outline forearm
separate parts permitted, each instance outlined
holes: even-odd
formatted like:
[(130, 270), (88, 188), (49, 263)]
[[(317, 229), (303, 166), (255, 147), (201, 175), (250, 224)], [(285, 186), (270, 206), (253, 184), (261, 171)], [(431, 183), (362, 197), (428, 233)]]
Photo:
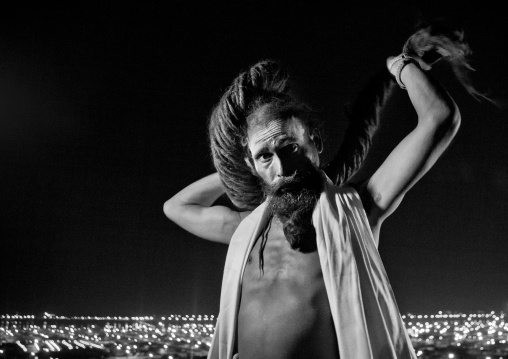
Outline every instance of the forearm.
[(186, 205), (197, 205), (205, 207), (209, 207), (225, 192), (221, 184), (220, 179), (217, 173), (214, 173), (203, 178), (191, 184), (180, 191), (167, 201), (164, 203), (164, 212), (169, 218), (172, 211), (177, 211), (179, 206)]
[(217, 205), (211, 206), (224, 192), (218, 173), (214, 173), (199, 180), (186, 187), (164, 203), (164, 213), (169, 219), (184, 229), (201, 238), (223, 243), (228, 243), (239, 224), (246, 214), (241, 214), (225, 206)]
[(403, 68), (400, 74), (400, 79), (406, 88), (410, 99), (414, 107), (420, 122), (425, 121), (434, 126), (457, 126), (460, 120), (460, 114), (458, 109), (453, 100), (446, 91), (432, 76), (420, 69), (419, 66), (413, 63), (408, 63)]
[[(413, 63), (408, 63), (403, 67), (397, 82), (405, 88), (418, 116), (418, 125), (396, 146), (378, 169), (370, 178), (365, 187), (364, 197), (368, 199), (366, 208), (371, 208), (369, 220), (375, 225), (380, 223), (397, 208), (406, 192), (432, 167), (451, 142), (457, 131), (460, 123), (460, 115), (456, 105), (452, 99), (439, 83)], [(399, 72), (391, 70), (392, 74), (398, 76)]]

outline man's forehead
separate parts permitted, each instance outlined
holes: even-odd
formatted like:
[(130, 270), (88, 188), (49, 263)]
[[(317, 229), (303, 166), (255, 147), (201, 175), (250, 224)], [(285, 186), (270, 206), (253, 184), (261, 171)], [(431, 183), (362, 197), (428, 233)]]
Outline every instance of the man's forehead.
[(292, 118), (287, 120), (275, 119), (259, 123), (249, 128), (248, 133), (249, 141), (253, 146), (267, 141), (285, 137), (293, 137), (298, 136), (299, 132), (304, 132), (304, 128), (299, 120), (295, 118)]

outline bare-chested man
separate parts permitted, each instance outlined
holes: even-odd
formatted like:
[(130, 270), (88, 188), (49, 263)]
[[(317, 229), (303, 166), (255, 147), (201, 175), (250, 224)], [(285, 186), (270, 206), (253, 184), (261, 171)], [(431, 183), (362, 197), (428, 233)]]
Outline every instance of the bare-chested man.
[[(288, 94), (285, 83), (287, 79), (278, 65), (269, 61), (260, 62), (238, 76), (213, 112), (210, 124), (211, 147), (218, 172), (196, 181), (165, 202), (164, 211), (168, 218), (198, 237), (230, 245), (225, 270), (218, 326), (209, 357), (230, 358), (237, 354), (241, 359), (262, 358), (286, 359), (303, 358), (416, 358), (404, 327), (376, 251), (381, 223), (397, 208), (405, 194), (431, 167), (448, 146), (459, 128), (460, 116), (458, 108), (447, 92), (423, 70), (429, 65), (412, 53), (413, 59), (400, 56), (387, 59), (387, 67), (393, 79), (406, 90), (418, 117), (418, 125), (396, 147), (371, 177), (354, 184), (347, 184), (344, 178), (337, 180), (350, 159), (331, 165), (332, 173), (324, 171), (320, 159), (323, 144), (311, 111)], [(212, 205), (225, 191), (239, 210)], [(337, 236), (343, 244), (333, 244)]]

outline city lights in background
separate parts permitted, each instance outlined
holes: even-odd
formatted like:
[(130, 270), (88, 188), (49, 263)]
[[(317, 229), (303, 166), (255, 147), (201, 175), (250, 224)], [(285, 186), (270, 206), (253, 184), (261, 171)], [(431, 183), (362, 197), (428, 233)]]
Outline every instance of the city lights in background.
[(194, 358), (206, 357), (210, 346), (213, 335), (216, 318), (212, 315), (179, 315), (173, 314), (161, 317), (149, 316), (124, 317), (120, 316), (108, 316), (104, 317), (90, 316), (68, 317), (47, 313), (39, 318), (33, 315), (0, 315), (0, 340), (2, 344), (0, 350), (0, 358), (7, 357), (5, 353), (9, 350), (18, 357), (34, 358), (67, 357), (72, 357), (72, 352), (81, 357), (127, 357), (131, 356), (151, 358), (165, 358), (169, 359), (186, 358), (190, 352)]
[(443, 352), (439, 358), (452, 358), (456, 359), (465, 357), (470, 358), (495, 359), (508, 359), (508, 324), (504, 313), (495, 313), (497, 312), (468, 314), (460, 313), (444, 313), (440, 311), (434, 315), (418, 315), (410, 314), (402, 316), (405, 324), (414, 346), (418, 357), (425, 358), (434, 358), (433, 354), (437, 352)]
[[(18, 357), (35, 358), (72, 357), (71, 353), (80, 353), (80, 357), (94, 357), (93, 353), (101, 353), (102, 357), (133, 357), (173, 359), (180, 358), (205, 358), (212, 341), (216, 318), (212, 315), (182, 315), (122, 317), (118, 316), (97, 317), (93, 316), (66, 317), (48, 313), (39, 317), (32, 315), (0, 315), (0, 337), (1, 341), (0, 358), (5, 358), (8, 351), (15, 352)], [(437, 358), (456, 359), (461, 358), (508, 359), (508, 324), (505, 320), (505, 313), (449, 313), (439, 312), (435, 314), (407, 314), (402, 316), (418, 358)]]

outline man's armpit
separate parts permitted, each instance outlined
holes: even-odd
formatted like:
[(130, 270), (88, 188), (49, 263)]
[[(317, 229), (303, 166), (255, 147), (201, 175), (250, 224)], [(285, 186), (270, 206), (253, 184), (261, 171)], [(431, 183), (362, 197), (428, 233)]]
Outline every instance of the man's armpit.
[(364, 209), (366, 213), (367, 217), (371, 218), (375, 213), (375, 211), (379, 208), (377, 204), (381, 201), (382, 197), (381, 193), (377, 192), (373, 193), (367, 190), (367, 180), (357, 183), (353, 183), (347, 184), (354, 188), (358, 193)]

